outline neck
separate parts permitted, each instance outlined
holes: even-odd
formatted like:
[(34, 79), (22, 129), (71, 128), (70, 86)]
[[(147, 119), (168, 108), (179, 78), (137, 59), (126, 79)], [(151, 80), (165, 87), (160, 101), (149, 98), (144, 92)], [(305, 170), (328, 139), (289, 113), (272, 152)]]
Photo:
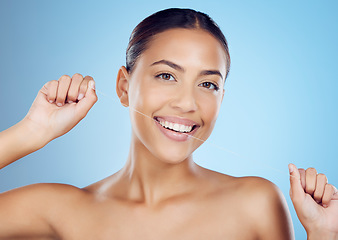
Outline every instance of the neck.
[(175, 196), (181, 195), (190, 191), (195, 187), (196, 172), (198, 165), (194, 163), (191, 155), (182, 161), (175, 163), (169, 163), (157, 158), (138, 140), (134, 138), (131, 145), (128, 159), (126, 164), (119, 174), (122, 178), (124, 183), (126, 196), (131, 200), (141, 202), (148, 204), (155, 204)]

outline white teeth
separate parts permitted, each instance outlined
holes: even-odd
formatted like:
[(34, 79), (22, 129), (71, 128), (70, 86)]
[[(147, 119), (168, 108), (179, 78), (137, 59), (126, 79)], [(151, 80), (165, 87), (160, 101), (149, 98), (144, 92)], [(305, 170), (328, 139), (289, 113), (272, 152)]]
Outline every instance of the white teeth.
[(176, 123), (173, 125), (173, 130), (178, 131), (180, 131), (180, 125)]
[(192, 130), (193, 126), (186, 126), (181, 124), (169, 122), (167, 121), (162, 121), (158, 122), (164, 127), (168, 129), (169, 129), (179, 132), (190, 132)]

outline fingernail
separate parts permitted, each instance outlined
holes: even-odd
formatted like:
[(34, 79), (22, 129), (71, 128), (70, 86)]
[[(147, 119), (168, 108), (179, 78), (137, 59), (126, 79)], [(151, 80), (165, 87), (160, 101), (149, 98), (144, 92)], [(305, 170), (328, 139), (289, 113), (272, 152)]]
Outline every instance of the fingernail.
[(53, 103), (54, 101), (53, 100), (49, 100), (49, 103)]
[(69, 100), (68, 102), (69, 104), (73, 103), (73, 101)]
[(89, 84), (90, 87), (94, 90), (95, 90), (95, 82), (94, 81), (90, 81)]
[(325, 208), (327, 208), (329, 206), (325, 204), (321, 205)]
[(78, 97), (78, 100), (81, 100), (84, 96), (84, 94), (80, 93)]
[(290, 175), (294, 170), (291, 164), (288, 165), (289, 171)]
[(62, 103), (57, 103), (57, 106), (61, 107), (62, 105)]

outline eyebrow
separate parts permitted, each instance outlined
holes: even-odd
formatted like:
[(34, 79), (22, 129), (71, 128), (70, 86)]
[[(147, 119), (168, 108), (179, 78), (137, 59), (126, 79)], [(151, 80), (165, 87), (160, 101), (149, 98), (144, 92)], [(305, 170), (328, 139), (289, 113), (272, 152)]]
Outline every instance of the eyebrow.
[(223, 78), (223, 77), (221, 73), (219, 72), (221, 71), (215, 70), (204, 70), (206, 71), (202, 71), (200, 74), (200, 76), (215, 75), (217, 75), (221, 77), (222, 80)]
[[(183, 72), (186, 70), (181, 66), (180, 66), (170, 61), (166, 60), (162, 59), (164, 60), (157, 61), (151, 64), (150, 66), (158, 65), (159, 64), (163, 64), (167, 65), (172, 68), (179, 71)], [(219, 70), (205, 70), (199, 73), (200, 76), (215, 75), (217, 75), (221, 77), (222, 80), (223, 78), (223, 77)]]
[(157, 65), (160, 64), (164, 64), (170, 66), (170, 67), (176, 69), (174, 70), (178, 70), (184, 72), (185, 70), (184, 68), (170, 61), (166, 60), (161, 60), (156, 62), (155, 62), (150, 65), (151, 66)]

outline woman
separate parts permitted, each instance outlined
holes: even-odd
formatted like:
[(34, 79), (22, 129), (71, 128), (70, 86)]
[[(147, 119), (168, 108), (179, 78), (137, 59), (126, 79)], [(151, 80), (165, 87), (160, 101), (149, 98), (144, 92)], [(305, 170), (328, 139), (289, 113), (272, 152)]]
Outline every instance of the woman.
[[(132, 136), (129, 155), (125, 166), (118, 172), (100, 181), (82, 189), (63, 184), (36, 184), (0, 194), (0, 238), (90, 239), (293, 239), (293, 230), (288, 210), (284, 198), (276, 186), (264, 179), (252, 177), (237, 178), (211, 171), (201, 167), (193, 162), (192, 153), (209, 137), (216, 121), (224, 93), (223, 86), (230, 67), (230, 59), (226, 40), (216, 24), (206, 14), (186, 9), (168, 9), (154, 14), (142, 21), (133, 31), (127, 50), (126, 67), (121, 67), (118, 73), (116, 87), (117, 94), (123, 106), (129, 106), (132, 129)], [(0, 168), (18, 159), (41, 148), (51, 141), (72, 129), (87, 113), (97, 100), (94, 81), (91, 77), (77, 74), (71, 77), (63, 76), (57, 81), (50, 81), (40, 90), (28, 114), (22, 121), (0, 134)], [(328, 184), (324, 174), (317, 175), (315, 169), (299, 170), (290, 163), (292, 200), (298, 215), (308, 234), (308, 239), (337, 239), (338, 225), (336, 218), (338, 211), (338, 197), (333, 186)]]

